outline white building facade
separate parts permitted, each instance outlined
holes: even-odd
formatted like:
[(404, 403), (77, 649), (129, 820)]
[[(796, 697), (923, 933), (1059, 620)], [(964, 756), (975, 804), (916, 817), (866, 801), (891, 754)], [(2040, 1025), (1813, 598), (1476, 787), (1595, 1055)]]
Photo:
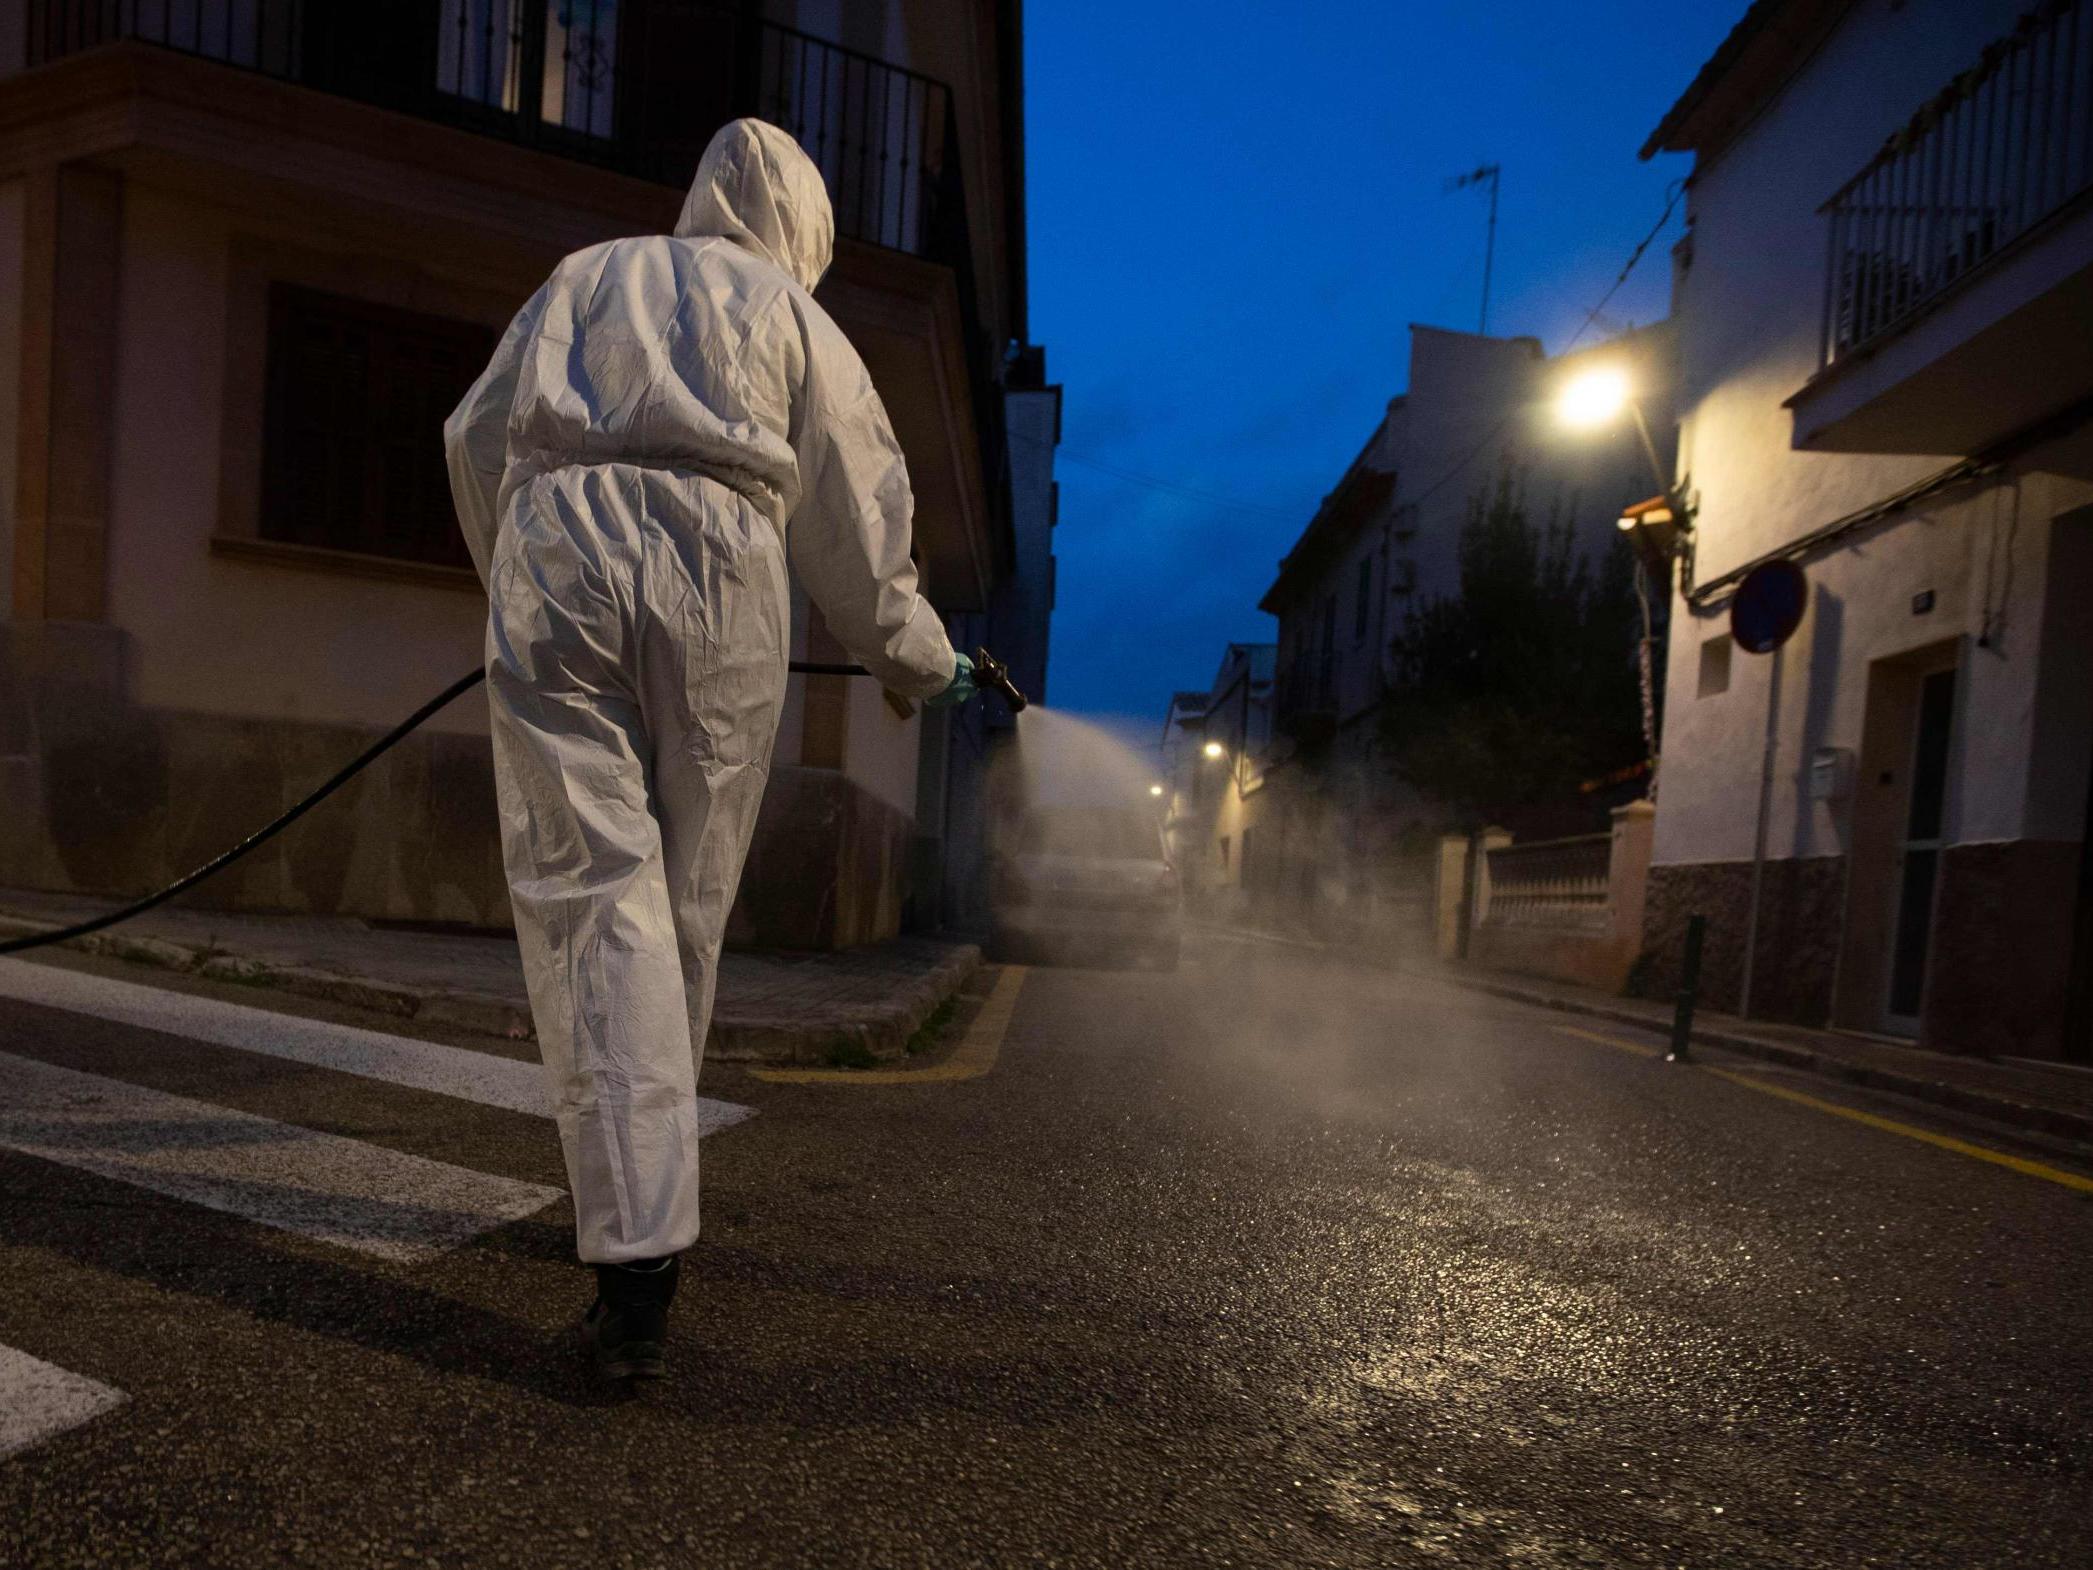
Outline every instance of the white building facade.
[(1197, 912), (1232, 919), (1250, 914), (1251, 904), (1277, 874), (1276, 820), (1266, 788), (1268, 760), (1272, 750), (1273, 682), (1277, 649), (1271, 643), (1229, 643), (1208, 691), (1174, 693), (1160, 748), (1164, 833), (1188, 901)]
[[(2093, 436), (2093, 134), (2093, 4), (1987, 0), (1758, 0), (1643, 149), (1696, 155), (1677, 289), (1681, 487), (1693, 507), (1694, 537), (1675, 600), (1646, 944), (1673, 975), (1690, 915), (1707, 919), (1706, 1002), (1762, 1015), (1899, 1035), (1942, 1050), (2087, 1059), (2088, 787), (2093, 738)], [(1746, 654), (1728, 635), (1732, 590), (1747, 570), (1774, 558), (1796, 562), (1810, 585), (1804, 621), (1779, 656)], [(1763, 756), (1772, 738), (1752, 995), (1741, 998)]]
[[(1462, 528), (1474, 510), (1507, 484), (1535, 527), (1564, 527), (1575, 550), (1593, 565), (1619, 542), (1618, 517), (1659, 486), (1633, 424), (1625, 417), (1605, 429), (1569, 432), (1556, 415), (1556, 395), (1573, 377), (1602, 364), (1625, 372), (1667, 463), (1671, 440), (1669, 326), (1662, 324), (1552, 359), (1532, 337), (1497, 338), (1413, 325), (1407, 386), (1289, 552), (1261, 606), (1279, 619), (1275, 775), (1289, 804), (1284, 840), (1293, 862), (1275, 881), (1323, 907), (1366, 906), (1414, 898), (1410, 884), (1427, 877), (1428, 831), (1442, 827), (1436, 808), (1394, 779), (1379, 754), (1377, 721), (1393, 675), (1390, 649), (1418, 608), (1459, 593)], [(1623, 647), (1624, 679), (1634, 651)]]

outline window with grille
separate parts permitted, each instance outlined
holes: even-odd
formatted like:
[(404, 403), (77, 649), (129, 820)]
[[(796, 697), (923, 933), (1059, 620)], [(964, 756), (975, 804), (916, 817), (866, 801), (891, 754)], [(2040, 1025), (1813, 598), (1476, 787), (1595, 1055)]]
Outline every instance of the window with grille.
[(409, 561), (470, 568), (471, 562), (453, 511), (441, 434), (444, 420), (490, 359), (497, 335), (486, 326), (398, 310), (355, 299), (279, 284), (270, 293), (260, 535), (264, 539)]

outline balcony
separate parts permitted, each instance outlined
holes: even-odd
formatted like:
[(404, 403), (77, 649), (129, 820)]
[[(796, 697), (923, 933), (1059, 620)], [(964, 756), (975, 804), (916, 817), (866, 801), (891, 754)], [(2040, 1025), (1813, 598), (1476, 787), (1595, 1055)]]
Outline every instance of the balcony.
[(965, 234), (950, 90), (934, 79), (747, 14), (681, 0), (362, 0), (29, 0), (25, 63), (34, 68), (105, 44), (146, 43), (681, 188), (716, 126), (739, 115), (758, 115), (791, 131), (823, 171), (835, 203), (838, 235), (957, 264), (953, 243)]
[(1797, 447), (1814, 450), (1969, 455), (2093, 394), (2093, 83), (2093, 0), (2047, 0), (1930, 101), (1826, 204), (1830, 246), (1822, 306), (1820, 372), (1791, 399)]
[(1277, 726), (1280, 732), (1307, 749), (1326, 743), (1335, 732), (1337, 719), (1336, 666), (1333, 655), (1327, 652), (1297, 658), (1281, 671), (1277, 685)]
[(790, 131), (822, 171), (836, 211), (838, 257), (821, 296), (865, 356), (911, 463), (924, 567), (942, 608), (981, 610), (1010, 553), (999, 331), (985, 320), (975, 266), (991, 259), (969, 218), (954, 94), (944, 82), (724, 5), (688, 0), (28, 0), (18, 31), (0, 39), (26, 68), (0, 95), (0, 141), (26, 149), (17, 159), (86, 160), (266, 212), (325, 205), (331, 216), (416, 234), (418, 250), (484, 268), (489, 238), (502, 236), (497, 265), (541, 267), (566, 249), (666, 224), (713, 130), (736, 115), (755, 114)]

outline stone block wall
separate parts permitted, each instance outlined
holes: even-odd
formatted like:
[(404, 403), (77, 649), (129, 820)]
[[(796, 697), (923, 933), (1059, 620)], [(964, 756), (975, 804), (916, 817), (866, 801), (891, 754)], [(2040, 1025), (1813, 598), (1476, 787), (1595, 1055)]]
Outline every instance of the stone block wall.
[[(1950, 846), (1943, 852), (1918, 1043), (1929, 1050), (2050, 1059), (2069, 1055), (2063, 1037), (2068, 1008), (2074, 908), (2082, 847), (2079, 842), (2008, 841)], [(1845, 857), (1770, 860), (1765, 868), (1753, 1017), (1817, 1026), (1837, 1023), (1879, 1030), (1882, 981), (1877, 975), (1838, 976), (1847, 902)], [(1676, 989), (1687, 918), (1697, 912), (1708, 916), (1700, 994), (1704, 1007), (1728, 1012), (1737, 1009), (1751, 867), (1745, 862), (1658, 866), (1651, 871), (1641, 991), (1666, 998)], [(1889, 922), (1891, 906), (1885, 893), (1877, 920)], [(1887, 947), (1887, 931), (1871, 934), (1875, 948)]]
[[(376, 737), (364, 728), (142, 709), (122, 698), (123, 640), (109, 628), (82, 624), (0, 623), (0, 886), (130, 897), (154, 891), (203, 864), (284, 812)], [(512, 920), (499, 843), (491, 752), (486, 738), (424, 729), (406, 738), (291, 828), (183, 897), (197, 908), (330, 914), (503, 928)], [(730, 916), (729, 942), (754, 948), (839, 948), (893, 937), (900, 931), (912, 821), (833, 770), (787, 767), (773, 770), (739, 900)]]
[(1951, 846), (1943, 853), (1921, 1044), (1979, 1054), (2048, 1058), (2068, 1056), (2063, 1034), (2068, 1016), (2073, 920), (2082, 850), (2080, 842), (2020, 840)]
[(868, 793), (838, 771), (797, 766), (773, 767), (735, 908), (730, 915), (727, 942), (740, 947), (834, 949), (897, 936), (907, 887), (913, 819)]
[(1500, 829), (1483, 830), (1475, 846), (1457, 837), (1441, 841), (1436, 869), (1434, 908), (1441, 957), (1459, 952), (1459, 930), (1472, 856), (1479, 854), (1476, 896), (1480, 916), (1468, 933), (1468, 959), (1481, 966), (1619, 992), (1628, 984), (1641, 950), (1655, 810), (1648, 801), (1635, 801), (1614, 809), (1606, 860), (1607, 873), (1604, 905), (1595, 909), (1532, 907), (1505, 909), (1503, 898), (1493, 899), (1490, 851), (1512, 846), (1512, 835)]
[[(1823, 1025), (1831, 1019), (1845, 896), (1845, 857), (1770, 859), (1764, 869), (1754, 982), (1753, 1017), (1811, 1025)], [(1750, 862), (1653, 865), (1649, 874), (1643, 941), (1645, 954), (1638, 979), (1647, 995), (1670, 997), (1678, 988), (1687, 921), (1695, 913), (1707, 917), (1699, 995), (1704, 1007), (1733, 1013), (1740, 1001), (1752, 868)]]

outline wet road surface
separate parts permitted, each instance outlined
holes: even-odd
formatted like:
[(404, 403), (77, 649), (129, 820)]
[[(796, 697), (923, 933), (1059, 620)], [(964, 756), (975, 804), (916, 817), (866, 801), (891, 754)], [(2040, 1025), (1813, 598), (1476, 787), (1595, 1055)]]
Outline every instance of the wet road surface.
[[(251, 1051), (202, 1004), (284, 1005), (240, 988), (185, 982), (163, 1030), (85, 1010), (78, 989), (0, 996), (0, 1051), (43, 1068), (0, 1078), (0, 1452), (0, 1561), (10, 1565), (385, 1565), (2084, 1566), (2093, 1549), (2093, 1194), (1763, 1093), (1784, 1087), (2013, 1154), (1995, 1135), (1732, 1063), (1738, 1079), (1652, 1060), (1633, 1033), (1250, 945), (1202, 942), (1178, 972), (985, 971), (971, 991), (991, 1023), (888, 1082), (783, 1083), (713, 1064), (700, 1089), (727, 1107), (706, 1139), (706, 1236), (687, 1263), (667, 1382), (630, 1401), (591, 1385), (568, 1338), (585, 1297), (551, 1124), (467, 1071), (397, 1072), (396, 1023), (302, 1003), (286, 1035), (344, 1027), (339, 1046)], [(152, 974), (69, 957), (71, 974), (155, 982)], [(2019, 1151), (2066, 1180), (2086, 1168), (2051, 1152)], [(488, 1041), (429, 1034), (439, 1044), (499, 1054)]]

